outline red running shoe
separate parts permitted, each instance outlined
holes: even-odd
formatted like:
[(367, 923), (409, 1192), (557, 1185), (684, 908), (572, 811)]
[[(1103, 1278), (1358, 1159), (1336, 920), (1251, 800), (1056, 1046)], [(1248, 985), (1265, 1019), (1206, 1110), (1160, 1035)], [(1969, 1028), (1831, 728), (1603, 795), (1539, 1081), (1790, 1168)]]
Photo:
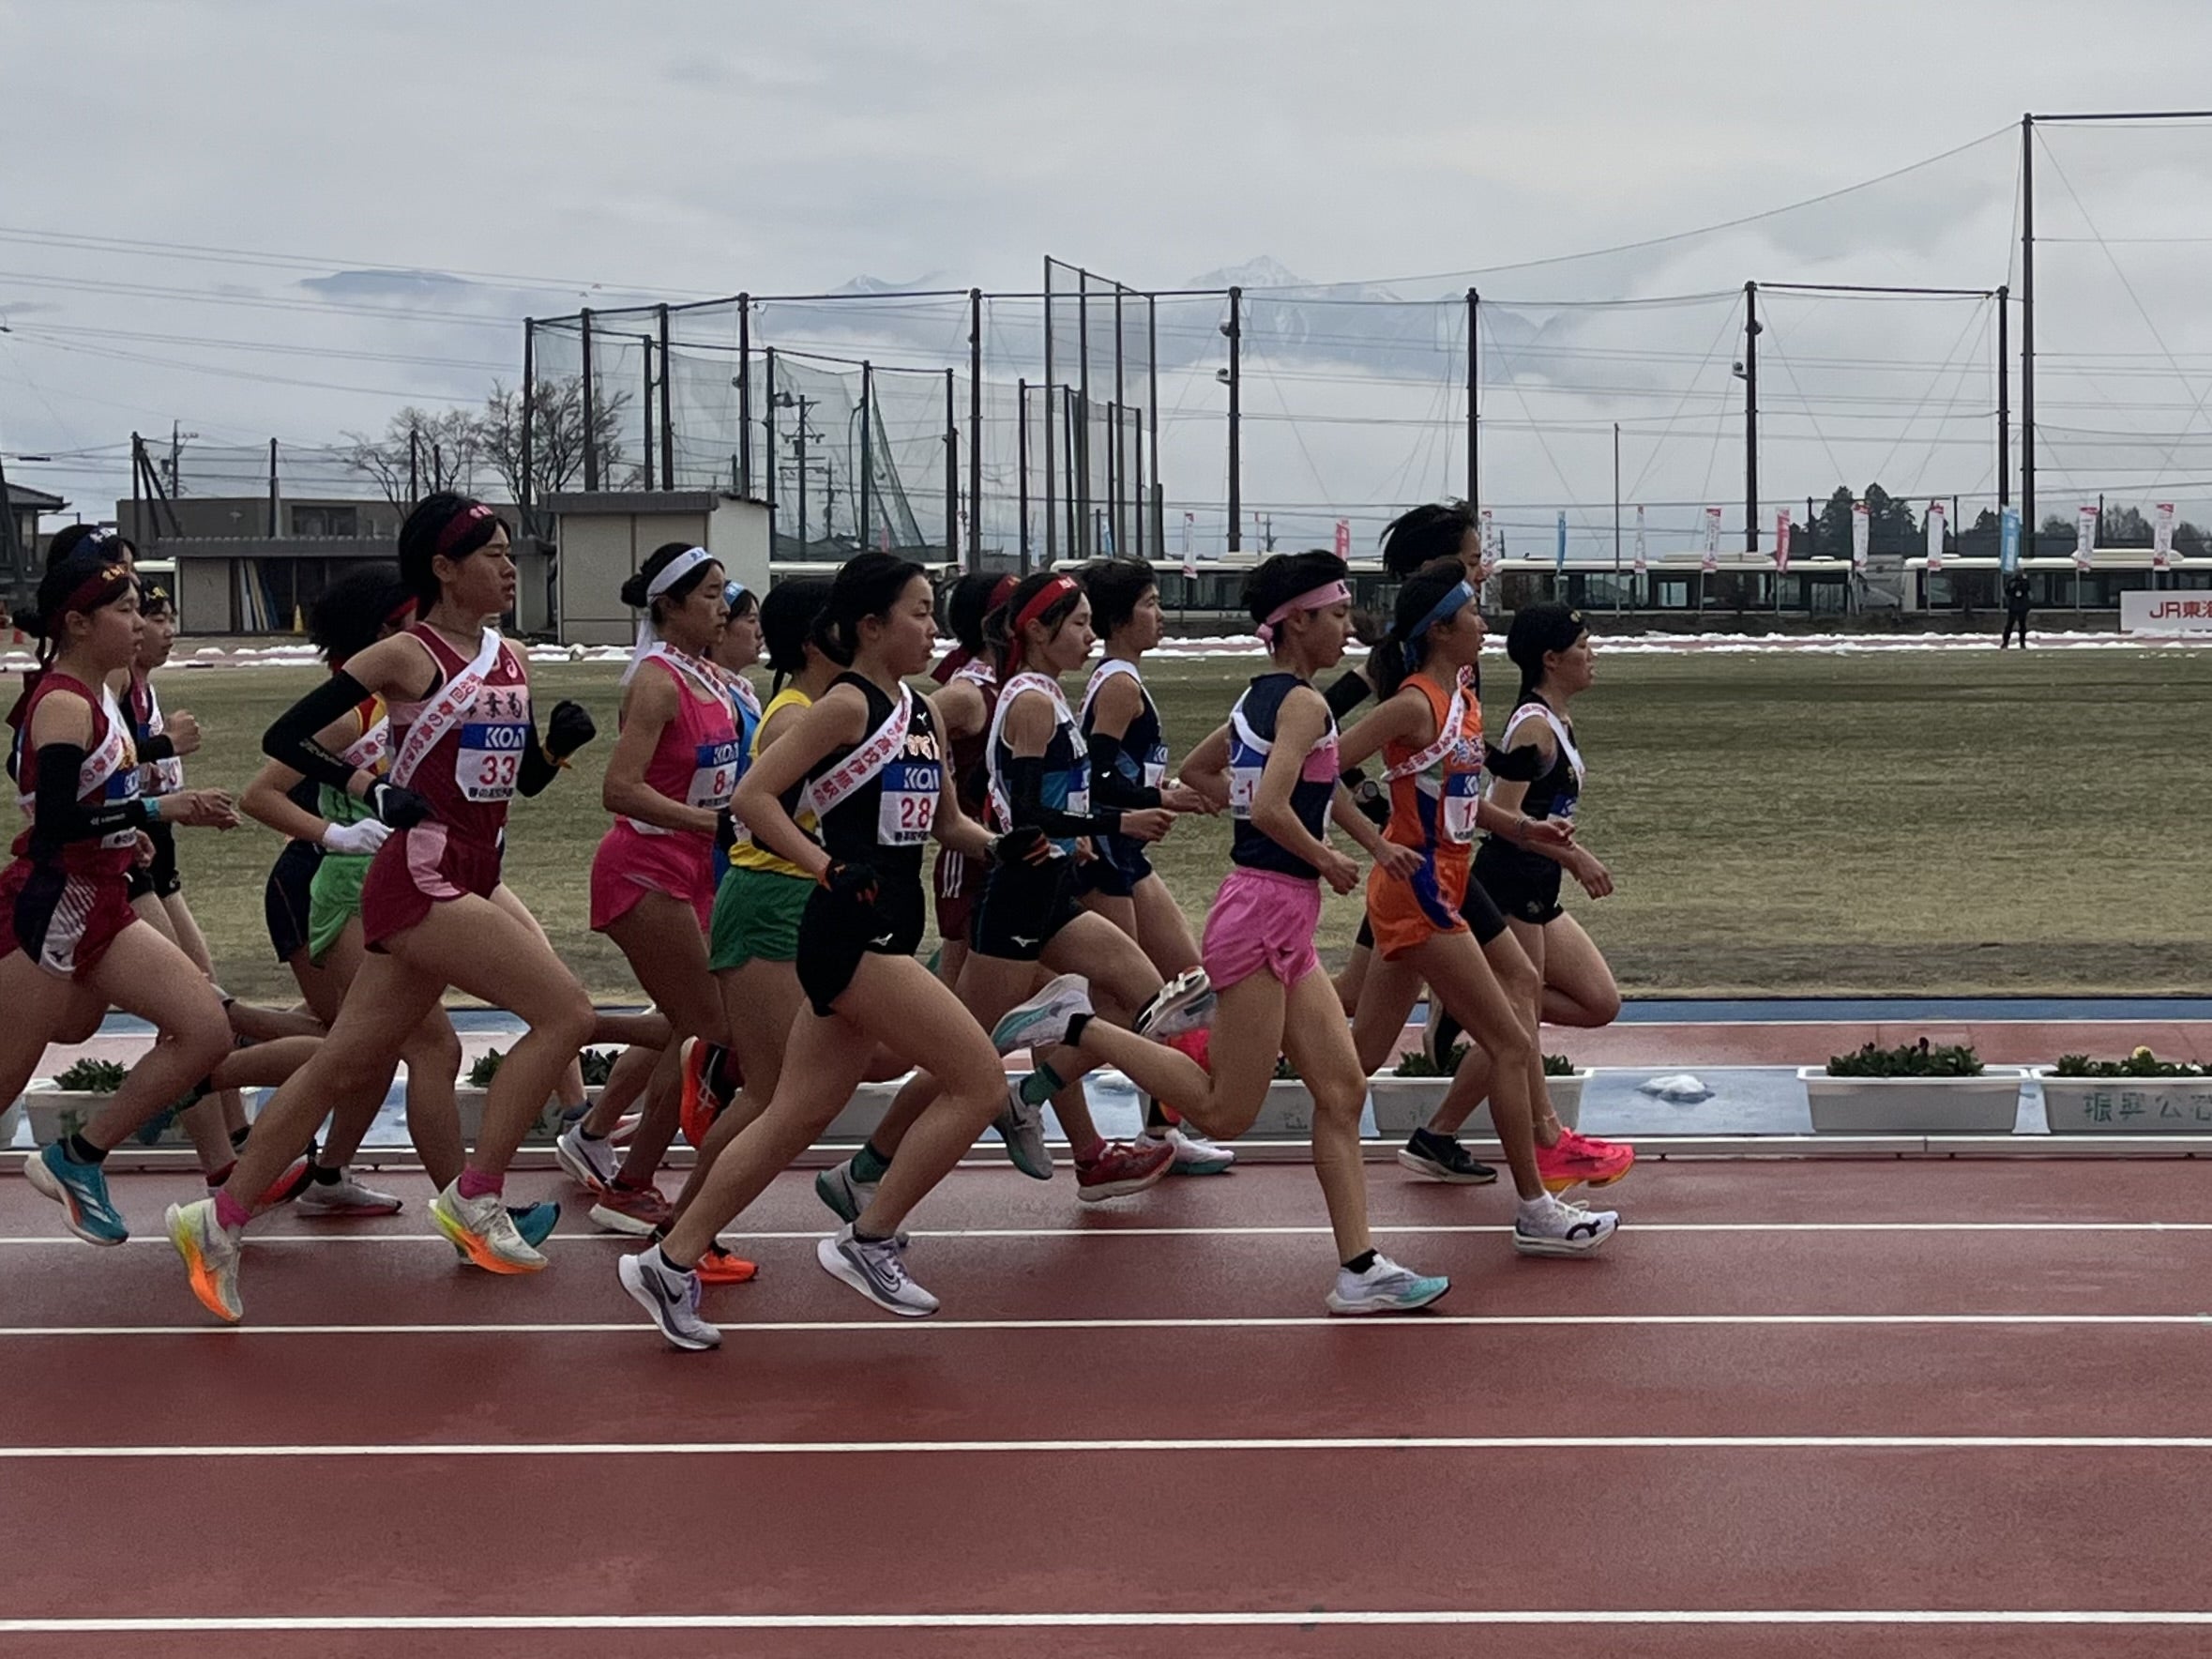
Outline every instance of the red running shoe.
[(1538, 1144), (1535, 1149), (1539, 1177), (1546, 1190), (1556, 1195), (1580, 1184), (1603, 1185), (1619, 1180), (1628, 1170), (1617, 1155), (1624, 1149), (1606, 1143), (1590, 1141), (1564, 1130), (1560, 1142), (1550, 1148)]
[(1587, 1184), (1595, 1188), (1608, 1186), (1620, 1180), (1634, 1165), (1636, 1154), (1632, 1146), (1586, 1136), (1572, 1129), (1563, 1129), (1562, 1145), (1572, 1143), (1578, 1150), (1593, 1157), (1612, 1173), (1588, 1178)]
[(714, 1093), (707, 1077), (707, 1064), (715, 1050), (696, 1038), (686, 1039), (683, 1055), (679, 1121), (684, 1139), (695, 1149), (703, 1149), (709, 1131), (727, 1103)]
[(1079, 1200), (1090, 1203), (1133, 1195), (1153, 1186), (1168, 1174), (1174, 1162), (1174, 1149), (1169, 1141), (1141, 1137), (1135, 1142), (1106, 1142), (1093, 1160), (1076, 1160)]
[(629, 1187), (616, 1182), (600, 1192), (589, 1215), (595, 1224), (607, 1230), (644, 1238), (673, 1221), (673, 1206), (656, 1186)]
[(303, 1156), (260, 1195), (254, 1208), (258, 1213), (295, 1200), (311, 1182), (311, 1166), (309, 1157)]
[(696, 1265), (695, 1271), (701, 1284), (713, 1286), (746, 1283), (755, 1278), (758, 1271), (757, 1264), (735, 1255), (718, 1241), (708, 1247)]

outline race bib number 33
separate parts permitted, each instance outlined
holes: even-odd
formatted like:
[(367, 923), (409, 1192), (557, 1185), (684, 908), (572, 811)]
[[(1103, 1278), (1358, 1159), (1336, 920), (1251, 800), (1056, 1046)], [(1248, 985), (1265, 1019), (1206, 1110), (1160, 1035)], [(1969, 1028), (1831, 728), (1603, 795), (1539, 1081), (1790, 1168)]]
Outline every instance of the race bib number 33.
[(877, 840), (882, 845), (898, 846), (917, 845), (929, 838), (942, 787), (942, 765), (936, 762), (893, 761), (883, 769)]
[(527, 724), (504, 723), (468, 723), (462, 727), (456, 765), (456, 782), (463, 798), (471, 802), (501, 802), (510, 799), (516, 790), (521, 759), (528, 741)]

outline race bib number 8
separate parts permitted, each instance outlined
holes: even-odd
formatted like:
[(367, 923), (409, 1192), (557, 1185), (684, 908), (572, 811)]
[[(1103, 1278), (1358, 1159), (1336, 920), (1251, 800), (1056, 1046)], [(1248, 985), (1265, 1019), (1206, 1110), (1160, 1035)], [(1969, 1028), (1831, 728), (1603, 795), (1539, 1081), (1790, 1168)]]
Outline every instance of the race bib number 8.
[(929, 838), (942, 787), (942, 767), (936, 762), (894, 761), (883, 768), (878, 829), (878, 843), (890, 846), (915, 845)]
[(726, 742), (696, 745), (695, 766), (686, 803), (699, 809), (717, 811), (729, 804), (738, 778), (742, 746), (735, 739)]
[(1443, 838), (1456, 845), (1463, 845), (1472, 841), (1476, 832), (1476, 811), (1480, 798), (1478, 787), (1481, 774), (1474, 772), (1449, 774), (1444, 781), (1441, 817)]
[(502, 723), (469, 723), (462, 727), (456, 764), (456, 783), (464, 799), (479, 803), (503, 802), (512, 799), (517, 784), (521, 759), (528, 741), (527, 724)]

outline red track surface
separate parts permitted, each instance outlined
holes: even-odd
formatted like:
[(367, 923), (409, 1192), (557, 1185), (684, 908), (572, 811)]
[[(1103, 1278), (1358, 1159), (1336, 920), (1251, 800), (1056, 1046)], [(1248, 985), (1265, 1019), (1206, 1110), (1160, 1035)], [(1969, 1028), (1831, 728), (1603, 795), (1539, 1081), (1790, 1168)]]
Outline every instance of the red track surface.
[[(1653, 1656), (2203, 1654), (2212, 1624), (2117, 1624), (2109, 1615), (2212, 1610), (2212, 1444), (2201, 1399), (2212, 1339), (2212, 1184), (2185, 1162), (1829, 1162), (1654, 1164), (1617, 1191), (1629, 1225), (1598, 1260), (1533, 1263), (1510, 1253), (1506, 1196), (1369, 1173), (1382, 1247), (1456, 1284), (1435, 1317), (1369, 1325), (1321, 1318), (1331, 1255), (1310, 1172), (1260, 1166), (1097, 1210), (997, 1168), (962, 1172), (920, 1213), (911, 1266), (947, 1304), (932, 1322), (883, 1317), (812, 1263), (824, 1213), (795, 1176), (748, 1216), (762, 1280), (710, 1293), (710, 1312), (739, 1328), (715, 1355), (668, 1353), (614, 1282), (617, 1240), (561, 1236), (546, 1274), (502, 1281), (462, 1271), (423, 1227), (418, 1180), (401, 1217), (332, 1228), (274, 1217), (248, 1249), (245, 1330), (217, 1330), (190, 1298), (157, 1224), (181, 1178), (124, 1177), (117, 1196), (148, 1242), (103, 1253), (60, 1238), (58, 1212), (12, 1178), (0, 1184), (0, 1367), (12, 1407), (0, 1439), (0, 1652), (14, 1655), (591, 1654), (1129, 1654)], [(822, 1627), (401, 1629), (390, 1619), (743, 1619), (811, 1615)], [(930, 1615), (1123, 1615), (1100, 1625), (924, 1628)], [(213, 1620), (224, 1629), (27, 1631), (6, 1621)], [(1961, 1624), (1842, 1623), (1866, 1611), (2007, 1615)], [(322, 1617), (356, 1625), (337, 1632), (238, 1628), (237, 1621)], [(1443, 1622), (1505, 1610), (1554, 1623)], [(1413, 1436), (1488, 1445), (1343, 1445)], [(2021, 1623), (2053, 1612), (2107, 1618), (2090, 1624)], [(1377, 1613), (1433, 1622), (1325, 1622)]]

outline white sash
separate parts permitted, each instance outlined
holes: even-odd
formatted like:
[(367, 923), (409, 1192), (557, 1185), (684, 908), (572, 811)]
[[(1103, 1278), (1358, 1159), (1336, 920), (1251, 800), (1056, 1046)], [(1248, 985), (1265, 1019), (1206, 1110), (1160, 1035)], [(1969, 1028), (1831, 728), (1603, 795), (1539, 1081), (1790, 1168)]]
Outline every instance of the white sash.
[[(184, 761), (179, 757), (172, 757), (148, 763), (144, 793), (158, 797), (178, 792), (185, 786)], [(149, 738), (166, 735), (166, 722), (154, 685), (149, 677), (145, 686), (148, 710), (147, 730)]]
[(477, 656), (447, 682), (436, 698), (409, 729), (393, 762), (388, 780), (397, 786), (406, 787), (438, 741), (462, 721), (499, 654), (503, 643), (496, 630), (486, 628)]
[(388, 716), (382, 716), (341, 753), (341, 757), (346, 764), (356, 769), (375, 771), (390, 753), (390, 724)]
[(1124, 659), (1105, 658), (1090, 677), (1078, 712), (1080, 718), (1087, 720), (1094, 703), (1107, 679), (1117, 675), (1123, 675), (1136, 680), (1142, 689), (1142, 677), (1134, 664)]
[(1452, 695), (1435, 738), (1430, 745), (1403, 761), (1386, 768), (1383, 774), (1386, 781), (1394, 781), (1423, 772), (1444, 760), (1460, 741), (1460, 729), (1466, 713), (1466, 691), (1464, 685), (1455, 685)]
[[(100, 690), (102, 710), (107, 723), (106, 737), (81, 763), (78, 781), (78, 797), (81, 801), (90, 798), (133, 799), (140, 795), (135, 746), (129, 739), (129, 723), (110, 690), (103, 684)], [(102, 837), (98, 845), (109, 849), (135, 846), (138, 830), (134, 827)], [(34, 800), (23, 799), (25, 813), (33, 812)]]
[(878, 776), (903, 748), (912, 714), (912, 692), (901, 684), (899, 700), (886, 721), (834, 769), (811, 781), (808, 787), (809, 799), (818, 820), (843, 800)]
[(997, 687), (998, 679), (995, 668), (987, 661), (981, 658), (975, 658), (962, 664), (948, 678), (955, 680), (969, 680), (987, 693)]
[(1515, 732), (1529, 719), (1540, 719), (1551, 727), (1560, 750), (1567, 756), (1577, 781), (1578, 790), (1586, 780), (1585, 765), (1565, 723), (1548, 705), (1539, 701), (1523, 704), (1509, 719), (1500, 740), (1501, 749), (1509, 749)]
[[(1012, 829), (1011, 800), (1000, 773), (997, 752), (1002, 725), (1011, 706), (1023, 693), (1035, 692), (1048, 696), (1053, 705), (1057, 727), (1066, 730), (1074, 743), (1075, 723), (1058, 680), (1049, 676), (1026, 670), (1008, 678), (1001, 690), (987, 735), (985, 757), (990, 799), (1001, 831)], [(1075, 816), (1088, 814), (1088, 790), (1071, 791), (1065, 810)], [(1085, 753), (1080, 742), (1075, 745), (1079, 759)]]
[(670, 647), (664, 643), (654, 643), (638, 660), (639, 663), (655, 660), (662, 661), (681, 682), (686, 682), (709, 698), (726, 700), (729, 693), (730, 677), (723, 675), (722, 671)]

